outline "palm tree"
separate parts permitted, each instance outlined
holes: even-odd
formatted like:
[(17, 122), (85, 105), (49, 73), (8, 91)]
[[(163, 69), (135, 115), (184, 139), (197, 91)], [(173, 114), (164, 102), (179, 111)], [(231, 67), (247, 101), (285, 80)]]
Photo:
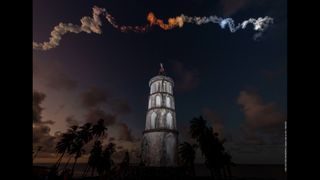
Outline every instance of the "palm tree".
[(124, 155), (124, 157), (122, 161), (121, 163), (120, 161), (119, 168), (117, 171), (117, 174), (120, 175), (120, 179), (125, 179), (128, 175), (128, 171), (130, 160), (129, 152), (127, 150)]
[(107, 129), (104, 124), (104, 120), (102, 119), (98, 119), (100, 120), (96, 123), (98, 124), (93, 125), (92, 130), (92, 134), (97, 138), (102, 137), (100, 136), (104, 136), (104, 135), (107, 130)]
[[(100, 119), (93, 127), (91, 123), (86, 123), (80, 127), (76, 126), (73, 126), (69, 128), (67, 132), (62, 135), (62, 137), (58, 143), (57, 142), (56, 149), (57, 153), (61, 155), (56, 164), (57, 169), (58, 168), (60, 164), (62, 159), (66, 152), (70, 155), (70, 157), (74, 156), (74, 161), (71, 174), (72, 173), (73, 174), (75, 166), (77, 162), (78, 158), (80, 158), (84, 152), (84, 151), (83, 147), (92, 140), (93, 136), (97, 137), (97, 138), (104, 135), (107, 129), (104, 124), (104, 120)], [(69, 162), (69, 158), (68, 162), (65, 167), (66, 167)]]
[(210, 133), (210, 128), (207, 127), (207, 121), (202, 118), (204, 117), (200, 116), (199, 118), (193, 118), (190, 122), (190, 131), (191, 137), (197, 141), (199, 145), (201, 151), (203, 155), (206, 155), (209, 150), (208, 147), (211, 136), (210, 137), (211, 131)]
[(78, 126), (71, 126), (66, 133), (62, 134), (62, 137), (58, 143), (57, 142), (56, 149), (57, 153), (61, 155), (56, 164), (56, 168), (58, 168), (65, 153), (70, 151), (71, 145), (72, 145), (74, 140), (75, 140), (77, 136), (77, 132)]
[(77, 162), (78, 158), (80, 158), (84, 152), (83, 145), (84, 147), (84, 144), (82, 140), (83, 139), (77, 138), (73, 144), (72, 145), (69, 153), (70, 155), (74, 155), (74, 161), (73, 166), (71, 171), (71, 175), (73, 175), (75, 166)]
[[(104, 120), (103, 119), (99, 119), (97, 123), (94, 125), (93, 125), (91, 129), (89, 128), (92, 126), (90, 126), (87, 124), (84, 129), (90, 132), (90, 136), (89, 136), (90, 138), (88, 139), (92, 139), (94, 135), (94, 137), (96, 137), (95, 145), (93, 145), (93, 149), (92, 150), (99, 147), (94, 147), (100, 143), (101, 146), (101, 141), (97, 142), (100, 137), (104, 135), (107, 130), (107, 129), (104, 124)], [(85, 176), (85, 174), (86, 174), (88, 170), (90, 165), (89, 166), (89, 162), (90, 160), (88, 159), (87, 167), (85, 169), (83, 173), (83, 176)], [(95, 156), (94, 158), (96, 158)], [(94, 172), (94, 169), (93, 170)]]
[(85, 144), (89, 142), (92, 138), (93, 136), (91, 126), (92, 128), (92, 124), (90, 123), (86, 123), (82, 126), (81, 126), (79, 131), (78, 132), (78, 136), (79, 140), (83, 142)]
[(201, 115), (199, 118), (194, 118), (189, 122), (191, 123), (190, 127), (190, 131), (191, 137), (198, 140), (204, 133), (207, 127), (207, 126), (206, 122), (207, 123), (203, 118)]
[(223, 156), (224, 148), (221, 142), (218, 138), (218, 134), (213, 132), (213, 130), (210, 126), (210, 128), (208, 128), (204, 136), (204, 139), (202, 143), (200, 144), (204, 144), (200, 146), (206, 158), (206, 164), (207, 166), (210, 170), (212, 176), (214, 176), (219, 179), (221, 178), (221, 170), (223, 170)]
[(195, 174), (194, 166), (195, 154), (195, 150), (197, 147), (196, 145), (192, 145), (187, 142), (183, 142), (185, 143), (179, 145), (178, 150), (179, 155), (184, 167), (186, 167), (189, 172), (194, 176)]
[(232, 165), (231, 156), (228, 152), (223, 152), (222, 157), (223, 165), (223, 169), (222, 167), (224, 178), (227, 178), (232, 176), (230, 166)]
[(97, 140), (94, 145), (90, 153), (89, 159), (88, 160), (88, 164), (92, 169), (91, 168), (92, 172), (91, 170), (91, 176), (93, 176), (95, 170), (98, 165), (100, 160), (101, 160), (102, 152), (102, 145), (101, 141), (99, 141)]
[(102, 157), (100, 162), (97, 168), (97, 170), (100, 176), (104, 175), (104, 173), (110, 174), (111, 169), (114, 164), (113, 160), (111, 158), (112, 155), (115, 151), (115, 144), (113, 143), (109, 143), (105, 149), (102, 154)]
[(69, 157), (64, 167), (63, 168), (65, 171), (67, 167), (68, 166), (70, 161), (72, 157), (70, 154)]
[(79, 131), (76, 132), (77, 136), (74, 142), (71, 147), (70, 152), (71, 156), (73, 153), (74, 157), (75, 161), (74, 161), (71, 173), (72, 174), (74, 173), (74, 169), (77, 161), (82, 155), (84, 152), (84, 148), (83, 150), (84, 145), (88, 143), (93, 137), (92, 128), (92, 124), (90, 123), (85, 123), (85, 124), (81, 126)]
[(199, 118), (194, 118), (190, 121), (191, 125), (190, 126), (190, 133), (192, 138), (193, 138), (198, 142), (200, 149), (202, 153), (205, 157), (205, 163), (207, 167), (210, 171), (212, 178), (216, 178), (214, 177), (220, 178), (221, 176), (221, 170), (223, 166), (222, 156), (224, 149), (222, 144), (219, 140), (217, 136), (217, 133), (214, 133), (212, 127), (208, 127), (207, 124), (206, 120), (204, 120), (201, 115)]

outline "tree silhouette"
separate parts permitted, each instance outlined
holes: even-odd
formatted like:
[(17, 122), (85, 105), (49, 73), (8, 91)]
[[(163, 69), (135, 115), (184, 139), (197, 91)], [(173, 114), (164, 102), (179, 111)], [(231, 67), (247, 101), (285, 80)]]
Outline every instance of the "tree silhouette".
[(107, 130), (106, 126), (104, 124), (104, 120), (102, 119), (98, 119), (100, 120), (96, 123), (98, 124), (93, 125), (92, 130), (92, 134), (97, 138), (102, 137), (100, 136), (104, 136), (104, 135)]
[(224, 152), (224, 148), (222, 143), (218, 138), (218, 133), (215, 133), (212, 128), (207, 126), (207, 121), (203, 119), (202, 115), (198, 118), (193, 118), (190, 122), (190, 131), (191, 137), (195, 139), (199, 145), (201, 151), (205, 158), (205, 163), (206, 167), (210, 170), (211, 175), (213, 179), (217, 178), (221, 178), (221, 170), (223, 169), (224, 165), (223, 156)]
[[(67, 152), (70, 156), (70, 157), (64, 168), (65, 170), (69, 162), (72, 157), (74, 158), (73, 167), (72, 165), (71, 175), (73, 175), (75, 167), (77, 163), (77, 160), (81, 157), (84, 152), (84, 146), (90, 142), (94, 137), (99, 138), (104, 135), (107, 130), (104, 124), (104, 119), (100, 119), (96, 124), (92, 125), (92, 123), (86, 123), (80, 127), (75, 125), (70, 127), (66, 132), (62, 134), (61, 138), (58, 142), (56, 146), (56, 152), (61, 155), (55, 165), (56, 170), (59, 167), (63, 157)], [(102, 163), (96, 161), (102, 161), (103, 156), (101, 154), (102, 149), (101, 145), (102, 143), (96, 139), (95, 144), (91, 152), (93, 155), (91, 154), (92, 158), (88, 160), (88, 163), (84, 173), (85, 174), (89, 167), (89, 161), (93, 168), (93, 172), (98, 165)], [(108, 151), (113, 152), (114, 148), (114, 144), (109, 144)], [(100, 148), (100, 153), (96, 151)]]
[(109, 143), (105, 149), (102, 154), (102, 157), (100, 162), (97, 168), (97, 170), (100, 176), (102, 177), (104, 175), (110, 175), (111, 171), (111, 169), (114, 164), (113, 160), (111, 158), (112, 155), (115, 151), (115, 144), (113, 143)]
[(66, 152), (68, 152), (69, 153), (74, 140), (77, 138), (77, 132), (78, 126), (71, 126), (67, 131), (66, 133), (63, 133), (61, 138), (59, 142), (57, 143), (56, 148), (57, 153), (61, 155), (56, 164), (56, 168), (58, 168), (62, 159)]
[(119, 168), (120, 177), (124, 178), (128, 176), (128, 169), (130, 160), (129, 153), (130, 152), (126, 151), (123, 159), (121, 163), (120, 164), (120, 170)]
[(69, 155), (69, 157), (66, 163), (65, 162), (65, 166), (63, 168), (65, 171), (67, 167), (68, 166), (71, 159), (72, 159), (72, 155)]
[(88, 165), (90, 166), (92, 171), (91, 172), (91, 176), (93, 176), (95, 170), (99, 164), (101, 160), (102, 154), (102, 145), (100, 141), (96, 141), (90, 153), (90, 155), (88, 161)]
[(71, 146), (70, 153), (68, 154), (74, 155), (74, 160), (75, 158), (71, 172), (72, 176), (73, 175), (75, 166), (77, 162), (78, 158), (80, 158), (84, 152), (85, 152), (83, 148), (85, 144), (87, 144), (93, 138), (92, 129), (92, 124), (90, 123), (86, 123), (80, 127), (76, 134), (77, 135), (74, 141)]
[(194, 164), (195, 156), (195, 150), (197, 147), (196, 145), (192, 145), (187, 142), (184, 142), (178, 146), (178, 150), (179, 156), (182, 162), (182, 165), (186, 168), (187, 172), (191, 173), (192, 176), (195, 176)]
[(201, 138), (205, 132), (206, 128), (207, 128), (207, 124), (205, 123), (207, 123), (202, 117), (201, 115), (199, 118), (193, 118), (190, 122), (190, 131), (191, 137), (197, 140), (198, 142), (199, 140), (199, 138)]
[(234, 165), (236, 164), (231, 160), (232, 158), (231, 154), (228, 152), (224, 152), (223, 155), (223, 163), (224, 165), (223, 170), (225, 178), (230, 177), (232, 177), (232, 173), (230, 168), (233, 164)]
[[(98, 162), (101, 158), (102, 147), (101, 146), (102, 142), (98, 140), (101, 136), (105, 136), (104, 135), (107, 130), (107, 129), (105, 126), (104, 121), (103, 119), (99, 119), (96, 124), (94, 124), (90, 130), (90, 133), (91, 137), (89, 138), (95, 137), (96, 139), (90, 154), (87, 165), (83, 173), (83, 175), (84, 177), (91, 166), (92, 170), (92, 176), (97, 165), (100, 162)], [(91, 155), (93, 159), (90, 159)], [(98, 152), (99, 151), (101, 152)]]
[(89, 142), (92, 138), (93, 137), (92, 132), (92, 128), (91, 130), (92, 124), (90, 123), (85, 123), (84, 125), (79, 128), (80, 129), (77, 134), (78, 134), (78, 137), (77, 138), (85, 144)]
[(80, 158), (84, 152), (83, 145), (84, 147), (84, 144), (82, 140), (83, 139), (77, 138), (73, 143), (72, 145), (69, 153), (70, 155), (74, 155), (74, 162), (72, 167), (71, 174), (72, 176), (74, 173), (74, 169), (77, 162), (78, 158)]

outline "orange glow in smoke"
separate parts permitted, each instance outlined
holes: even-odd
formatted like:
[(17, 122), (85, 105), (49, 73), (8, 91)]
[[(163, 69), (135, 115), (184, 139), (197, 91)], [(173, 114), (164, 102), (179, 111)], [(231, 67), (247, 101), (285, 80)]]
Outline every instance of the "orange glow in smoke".
[(184, 21), (183, 23), (183, 18), (180, 16), (178, 16), (174, 18), (169, 18), (167, 24), (165, 24), (163, 20), (159, 19), (156, 18), (153, 12), (150, 12), (147, 17), (148, 23), (149, 21), (150, 26), (157, 25), (163, 29), (165, 30), (169, 30), (174, 28), (177, 27), (183, 27)]

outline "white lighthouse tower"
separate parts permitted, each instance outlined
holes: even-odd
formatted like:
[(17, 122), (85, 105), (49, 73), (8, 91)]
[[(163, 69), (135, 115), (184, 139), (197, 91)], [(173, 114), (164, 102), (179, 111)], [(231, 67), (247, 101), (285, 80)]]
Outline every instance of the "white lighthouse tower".
[(142, 159), (143, 163), (147, 166), (177, 166), (177, 153), (178, 133), (176, 123), (175, 103), (174, 102), (173, 91), (174, 83), (172, 79), (166, 75), (162, 64), (160, 64), (159, 74), (151, 79), (149, 82), (150, 92), (148, 104), (148, 112), (147, 110), (145, 129), (143, 133), (142, 146)]

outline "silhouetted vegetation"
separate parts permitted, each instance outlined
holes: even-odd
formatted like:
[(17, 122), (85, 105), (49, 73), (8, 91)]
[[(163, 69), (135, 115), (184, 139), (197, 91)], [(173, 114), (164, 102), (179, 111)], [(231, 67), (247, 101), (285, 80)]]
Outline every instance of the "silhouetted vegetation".
[[(94, 140), (85, 169), (82, 174), (82, 178), (86, 178), (88, 173), (93, 178), (96, 172), (98, 174), (100, 179), (147, 179), (151, 178), (158, 179), (168, 179), (169, 177), (172, 179), (196, 179), (194, 163), (196, 155), (196, 150), (199, 149), (205, 158), (205, 165), (210, 171), (212, 179), (220, 179), (230, 177), (231, 173), (230, 167), (232, 164), (230, 154), (226, 152), (223, 146), (224, 141), (219, 140), (218, 134), (214, 132), (212, 128), (207, 125), (207, 121), (200, 116), (199, 118), (193, 118), (190, 122), (190, 132), (191, 138), (195, 139), (196, 144), (192, 144), (185, 142), (178, 146), (179, 160), (179, 167), (145, 167), (142, 163), (137, 166), (130, 166), (130, 158), (128, 150), (125, 153), (122, 162), (116, 165), (112, 159), (112, 155), (116, 152), (114, 143), (108, 143), (104, 149), (103, 144), (100, 138), (103, 137), (107, 130), (104, 124), (104, 120), (100, 119), (96, 124), (86, 123), (81, 126), (72, 126), (64, 133), (62, 135), (56, 146), (56, 151), (60, 156), (54, 167), (48, 172), (49, 179), (55, 179), (59, 177), (61, 179), (72, 179), (78, 159), (83, 155), (85, 145)], [(59, 172), (58, 170), (62, 160), (65, 155), (69, 156), (68, 160), (64, 167)], [(74, 160), (71, 169), (66, 168), (72, 158)]]
[(100, 141), (98, 140), (97, 140), (94, 145), (90, 153), (89, 159), (88, 160), (88, 164), (91, 168), (92, 169), (91, 172), (91, 176), (95, 175), (94, 174), (95, 169), (98, 167), (99, 163), (99, 162), (101, 159), (102, 149), (102, 145)]
[(111, 174), (111, 169), (114, 165), (114, 163), (112, 159), (111, 158), (112, 155), (115, 151), (115, 144), (111, 143), (110, 142), (102, 153), (101, 160), (99, 162), (97, 169), (99, 176), (102, 177), (102, 176), (109, 177)]
[(91, 132), (93, 136), (95, 136), (97, 139), (95, 140), (99, 140), (98, 139), (99, 138), (104, 136), (106, 131), (107, 131), (107, 129), (104, 124), (104, 120), (102, 119), (101, 119), (96, 123), (98, 124), (93, 125), (92, 130), (92, 132)]
[(194, 162), (196, 153), (195, 150), (197, 147), (197, 145), (192, 145), (187, 142), (184, 142), (178, 146), (178, 149), (179, 157), (183, 167), (184, 167), (187, 174), (190, 175), (195, 176)]
[(231, 176), (230, 166), (231, 164), (231, 155), (226, 152), (223, 146), (224, 141), (220, 141), (218, 137), (218, 133), (214, 132), (212, 127), (208, 127), (206, 119), (205, 121), (202, 116), (193, 118), (190, 122), (190, 134), (192, 138), (196, 140), (199, 146), (201, 151), (205, 158), (205, 163), (206, 167), (210, 170), (211, 176), (214, 179), (220, 179), (223, 177), (222, 174), (224, 175), (224, 178)]
[(77, 132), (78, 126), (73, 126), (69, 128), (66, 133), (63, 133), (61, 138), (59, 142), (57, 143), (56, 148), (57, 153), (61, 155), (56, 164), (56, 168), (59, 168), (59, 166), (63, 157), (65, 154), (66, 153), (70, 153), (71, 149), (71, 147), (77, 136)]
[[(61, 176), (71, 176), (74, 174), (74, 170), (78, 159), (85, 153), (84, 146), (87, 144), (95, 137), (95, 142), (91, 151), (90, 156), (88, 160), (88, 165), (83, 175), (85, 175), (91, 166), (92, 170), (92, 175), (96, 168), (101, 168), (102, 164), (104, 163), (103, 160), (104, 155), (110, 150), (111, 146), (114, 148), (115, 144), (111, 145), (109, 144), (103, 154), (102, 151), (102, 144), (99, 138), (103, 136), (107, 130), (104, 124), (104, 120), (100, 119), (96, 124), (92, 125), (92, 123), (86, 123), (80, 127), (75, 125), (70, 127), (66, 132), (62, 134), (61, 138), (56, 145), (56, 149), (57, 153), (61, 155), (53, 168), (58, 169), (65, 154), (69, 154), (69, 158), (64, 168), (62, 169)], [(71, 171), (67, 167), (72, 156), (74, 160)]]

